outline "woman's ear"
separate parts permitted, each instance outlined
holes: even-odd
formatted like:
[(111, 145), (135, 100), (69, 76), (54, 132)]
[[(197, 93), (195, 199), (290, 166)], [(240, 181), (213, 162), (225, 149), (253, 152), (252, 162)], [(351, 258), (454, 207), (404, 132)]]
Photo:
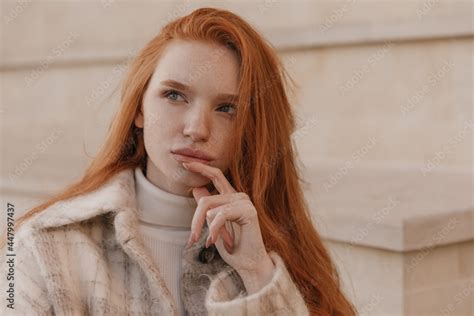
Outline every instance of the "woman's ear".
[(143, 128), (144, 126), (144, 118), (143, 113), (141, 108), (139, 112), (136, 116), (134, 120), (135, 126), (139, 128)]

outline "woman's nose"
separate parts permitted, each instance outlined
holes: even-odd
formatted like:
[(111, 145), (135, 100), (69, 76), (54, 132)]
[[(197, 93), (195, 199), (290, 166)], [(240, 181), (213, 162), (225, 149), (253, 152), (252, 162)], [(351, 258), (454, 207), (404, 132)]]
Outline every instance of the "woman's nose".
[(208, 114), (204, 111), (200, 110), (201, 111), (193, 111), (187, 115), (184, 129), (183, 134), (191, 137), (193, 141), (207, 140), (209, 136), (209, 129), (210, 119)]

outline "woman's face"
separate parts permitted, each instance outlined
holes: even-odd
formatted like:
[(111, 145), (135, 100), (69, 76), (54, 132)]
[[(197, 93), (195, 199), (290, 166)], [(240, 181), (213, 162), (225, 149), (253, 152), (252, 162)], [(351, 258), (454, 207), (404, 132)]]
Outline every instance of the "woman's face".
[(166, 191), (180, 195), (188, 195), (189, 188), (205, 185), (210, 182), (208, 178), (187, 170), (182, 166), (182, 162), (193, 160), (184, 155), (172, 153), (184, 148), (199, 150), (209, 158), (204, 163), (220, 169), (224, 172), (228, 169), (232, 155), (228, 147), (235, 114), (239, 67), (237, 57), (231, 50), (220, 45), (197, 41), (173, 40), (168, 44), (159, 60), (144, 96), (140, 113), (135, 119), (135, 126), (143, 128), (145, 149), (147, 153), (147, 178), (157, 186)]

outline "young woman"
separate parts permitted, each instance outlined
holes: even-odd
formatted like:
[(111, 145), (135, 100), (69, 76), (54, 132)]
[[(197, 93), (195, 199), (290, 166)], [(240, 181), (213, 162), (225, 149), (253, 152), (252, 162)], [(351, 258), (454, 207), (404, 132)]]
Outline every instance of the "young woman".
[(248, 315), (355, 315), (355, 309), (341, 291), (336, 269), (312, 224), (300, 184), (291, 137), (295, 127), (294, 116), (285, 91), (288, 77), (275, 52), (250, 25), (231, 12), (212, 8), (201, 8), (170, 23), (138, 53), (123, 84), (120, 109), (112, 123), (105, 143), (80, 180), (55, 197), (26, 213), (17, 223), (14, 242), (9, 241), (4, 251), (15, 251), (14, 280), (2, 285), (2, 292), (15, 288), (1, 314), (70, 315)]

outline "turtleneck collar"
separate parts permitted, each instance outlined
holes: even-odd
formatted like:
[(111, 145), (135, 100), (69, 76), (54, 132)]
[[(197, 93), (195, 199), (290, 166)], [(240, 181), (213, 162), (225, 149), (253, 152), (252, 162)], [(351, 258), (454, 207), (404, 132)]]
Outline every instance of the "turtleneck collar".
[(141, 167), (135, 167), (135, 189), (140, 221), (155, 226), (163, 226), (163, 228), (183, 228), (190, 229), (192, 220), (197, 204), (194, 198), (182, 196), (170, 193), (158, 187), (149, 181), (145, 176)]

